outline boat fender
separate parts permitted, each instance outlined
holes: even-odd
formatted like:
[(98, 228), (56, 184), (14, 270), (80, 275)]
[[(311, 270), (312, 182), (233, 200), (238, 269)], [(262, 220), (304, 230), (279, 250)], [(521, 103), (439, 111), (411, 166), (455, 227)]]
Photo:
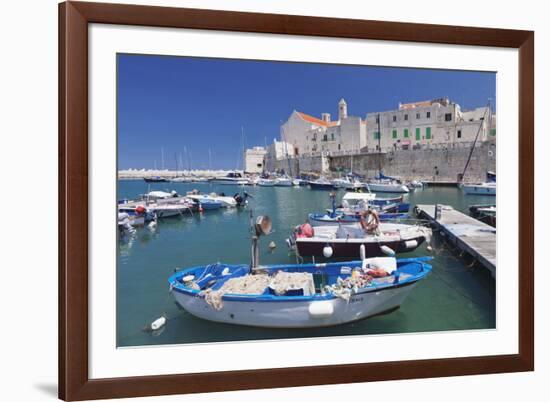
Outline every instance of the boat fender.
[(165, 316), (161, 316), (161, 317), (152, 322), (150, 327), (152, 331), (155, 331), (163, 327), (166, 323), (166, 318)]
[(366, 251), (365, 246), (366, 245), (362, 244), (360, 246), (360, 259), (361, 261), (365, 259), (366, 257)]
[(408, 249), (412, 249), (417, 247), (418, 245), (418, 244), (417, 240), (409, 240), (405, 242), (405, 247)]
[(182, 278), (183, 283), (188, 283), (192, 281), (196, 277), (193, 275), (187, 275)]
[(308, 310), (311, 317), (316, 318), (323, 318), (332, 316), (334, 312), (334, 308), (332, 302), (328, 301), (317, 301), (319, 302), (314, 302), (310, 304)]
[(385, 254), (392, 257), (395, 256), (395, 251), (389, 247), (385, 245), (381, 245), (383, 246), (380, 246), (381, 251)]
[(222, 272), (222, 275), (225, 276), (230, 274), (230, 270), (229, 267), (225, 267)]
[(273, 241), (271, 241), (268, 246), (270, 250), (274, 250), (276, 247), (276, 243)]
[(323, 248), (323, 255), (325, 258), (329, 258), (332, 257), (333, 253), (333, 250), (331, 246), (328, 245)]

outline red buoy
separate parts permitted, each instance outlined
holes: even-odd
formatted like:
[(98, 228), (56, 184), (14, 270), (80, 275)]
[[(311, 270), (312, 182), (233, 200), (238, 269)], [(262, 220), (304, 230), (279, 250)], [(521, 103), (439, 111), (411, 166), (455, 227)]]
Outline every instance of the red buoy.
[(142, 206), (138, 206), (135, 208), (135, 212), (139, 214), (141, 214), (145, 213), (146, 209)]

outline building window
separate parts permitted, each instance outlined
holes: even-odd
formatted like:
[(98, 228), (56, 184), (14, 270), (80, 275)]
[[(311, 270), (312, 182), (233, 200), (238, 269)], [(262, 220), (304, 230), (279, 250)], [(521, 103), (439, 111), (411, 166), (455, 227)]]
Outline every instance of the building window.
[(420, 113), (416, 113), (416, 119), (420, 119)]
[(490, 135), (492, 136), (496, 136), (496, 128), (492, 128), (491, 130), (490, 128)]
[(324, 134), (323, 139), (323, 141), (327, 141), (328, 139), (328, 138), (327, 134)]
[(459, 130), (457, 132), (457, 138), (461, 138), (462, 136), (462, 132), (463, 131)]
[(452, 121), (452, 114), (450, 113), (446, 113), (445, 116), (445, 121)]
[(376, 140), (380, 139), (380, 133), (378, 132), (374, 132), (374, 139)]
[(408, 121), (408, 114), (405, 114), (404, 116), (404, 120), (407, 121)]
[(409, 131), (408, 129), (404, 129), (404, 138), (408, 138), (409, 136)]
[(331, 133), (331, 140), (334, 141), (334, 133)]
[(393, 118), (393, 122), (396, 122), (397, 120), (397, 116), (394, 115)]
[(317, 137), (317, 135), (318, 134), (314, 133), (312, 139), (312, 141), (316, 141)]
[(426, 112), (426, 118), (430, 118), (431, 116), (431, 112), (427, 111), (429, 112)]
[(338, 144), (338, 150), (341, 150), (341, 144)]
[(417, 142), (418, 140), (419, 142), (421, 138), (420, 129), (421, 128), (416, 128), (415, 133)]
[(397, 130), (393, 129), (395, 130), (392, 130), (392, 138), (396, 139), (397, 137)]
[(432, 139), (431, 132), (431, 127), (426, 127), (426, 139)]

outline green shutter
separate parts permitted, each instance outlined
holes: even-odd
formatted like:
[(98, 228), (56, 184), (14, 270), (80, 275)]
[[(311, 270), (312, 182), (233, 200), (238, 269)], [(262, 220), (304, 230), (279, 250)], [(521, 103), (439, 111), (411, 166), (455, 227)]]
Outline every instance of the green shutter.
[(490, 135), (492, 136), (496, 136), (496, 129), (490, 129)]
[(420, 130), (420, 128), (416, 128), (415, 132), (416, 136), (416, 140), (419, 141), (420, 141), (421, 137)]
[(408, 129), (404, 129), (404, 138), (408, 138), (409, 137), (409, 133)]
[(377, 140), (380, 138), (380, 133), (378, 132), (374, 132), (374, 139)]
[(397, 138), (397, 130), (394, 129), (392, 132), (392, 138), (395, 138), (393, 139)]
[(426, 127), (426, 139), (431, 139), (431, 127)]

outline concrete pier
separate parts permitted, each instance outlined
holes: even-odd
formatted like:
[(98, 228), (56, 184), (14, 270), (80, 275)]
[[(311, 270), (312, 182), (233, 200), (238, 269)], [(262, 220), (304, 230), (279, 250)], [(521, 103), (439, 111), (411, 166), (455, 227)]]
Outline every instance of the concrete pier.
[(469, 254), (490, 271), (493, 278), (496, 276), (496, 229), (446, 205), (439, 205), (440, 209), (440, 213), (436, 215), (436, 205), (416, 205), (415, 210), (418, 216), (428, 220), (445, 234), (451, 243)]

